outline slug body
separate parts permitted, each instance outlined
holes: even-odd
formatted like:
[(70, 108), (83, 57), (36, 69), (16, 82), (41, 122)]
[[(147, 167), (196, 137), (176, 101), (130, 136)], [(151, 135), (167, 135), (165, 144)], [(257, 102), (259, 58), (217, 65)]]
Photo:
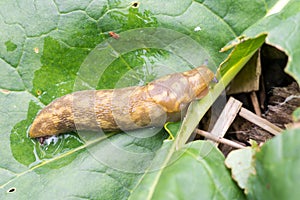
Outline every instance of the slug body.
[(29, 133), (31, 138), (48, 136), (77, 130), (106, 131), (131, 130), (146, 127), (152, 127), (163, 126), (166, 121), (177, 121), (181, 119), (181, 113), (185, 111), (190, 102), (194, 100), (202, 97), (207, 93), (209, 84), (214, 77), (214, 73), (206, 67), (202, 66), (182, 73), (177, 73), (165, 76), (151, 82), (144, 86), (129, 87), (120, 89), (100, 90), (88, 90), (75, 92), (64, 96), (55, 100), (39, 112), (30, 129)]

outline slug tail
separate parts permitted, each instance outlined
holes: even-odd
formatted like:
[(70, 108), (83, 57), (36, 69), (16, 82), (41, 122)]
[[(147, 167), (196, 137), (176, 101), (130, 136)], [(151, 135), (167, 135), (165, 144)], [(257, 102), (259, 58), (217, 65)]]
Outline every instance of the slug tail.
[(30, 128), (29, 132), (29, 136), (32, 138), (42, 137), (60, 134), (61, 133), (69, 132), (75, 130), (74, 119), (73, 120), (72, 108), (73, 96), (71, 95), (67, 95), (65, 96), (60, 98), (54, 101), (47, 106), (43, 109), (42, 109), (33, 122)]

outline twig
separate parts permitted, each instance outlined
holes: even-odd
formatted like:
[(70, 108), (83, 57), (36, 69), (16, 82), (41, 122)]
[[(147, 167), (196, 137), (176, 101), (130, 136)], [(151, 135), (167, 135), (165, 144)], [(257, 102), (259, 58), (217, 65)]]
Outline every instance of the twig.
[(264, 106), (266, 99), (266, 91), (264, 82), (264, 78), (263, 74), (261, 74), (260, 87), (261, 89), (259, 91), (259, 96), (261, 109), (264, 110), (265, 108), (265, 104)]
[(250, 96), (254, 110), (256, 114), (256, 115), (261, 116), (261, 112), (257, 96), (255, 91), (252, 91), (250, 94)]
[(198, 134), (204, 137), (217, 143), (220, 143), (228, 145), (235, 148), (246, 148), (246, 147), (242, 145), (227, 139), (220, 137), (215, 136), (208, 132), (201, 130), (197, 129), (195, 130), (196, 134)]
[(240, 116), (249, 121), (260, 127), (274, 135), (278, 135), (279, 133), (283, 131), (282, 129), (268, 121), (267, 120), (260, 117), (248, 110), (244, 108), (241, 108), (241, 110), (239, 114)]

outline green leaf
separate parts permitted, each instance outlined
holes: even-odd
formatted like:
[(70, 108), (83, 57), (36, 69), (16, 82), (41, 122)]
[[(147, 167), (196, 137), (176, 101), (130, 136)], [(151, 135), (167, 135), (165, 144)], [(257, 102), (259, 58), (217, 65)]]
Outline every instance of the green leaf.
[(300, 183), (299, 182), (299, 170), (297, 170), (300, 166), (299, 146), (300, 138), (300, 129), (292, 129), (284, 132), (270, 141), (267, 142), (255, 156), (255, 167), (256, 173), (250, 176), (247, 184), (248, 192), (248, 199), (297, 199), (300, 194), (298, 187)]
[(242, 34), (249, 36), (253, 36), (259, 33), (264, 32), (268, 33), (268, 37), (266, 39), (266, 43), (272, 45), (281, 50), (285, 52), (289, 58), (286, 69), (285, 69), (287, 73), (291, 75), (299, 84), (300, 82), (300, 68), (298, 67), (300, 63), (299, 50), (298, 52), (299, 47), (300, 29), (298, 25), (300, 18), (300, 2), (296, 0), (289, 1), (277, 1), (275, 5), (269, 10), (264, 17), (260, 19), (257, 23), (252, 26), (248, 27)]
[[(244, 195), (231, 178), (230, 174), (223, 164), (224, 162), (224, 157), (220, 151), (213, 147), (212, 143), (208, 142), (197, 141), (192, 143), (186, 147), (176, 152), (172, 155), (171, 162), (164, 170), (156, 189), (153, 195), (153, 199), (179, 199), (189, 197), (189, 199), (243, 199)], [(169, 188), (166, 192), (165, 188)]]
[(225, 161), (226, 166), (232, 170), (232, 175), (233, 179), (237, 182), (240, 188), (245, 189), (246, 187), (247, 182), (250, 175), (255, 172), (255, 170), (253, 164), (253, 157), (256, 151), (252, 148), (248, 147), (248, 148), (231, 151)]
[(300, 120), (300, 108), (298, 108), (293, 112), (292, 116), (293, 118), (293, 122), (294, 121), (296, 122)]
[[(162, 168), (155, 171), (150, 171), (150, 173), (146, 174), (142, 181), (134, 191), (130, 198), (131, 199), (187, 199), (244, 199), (244, 193), (240, 190), (232, 179), (229, 172), (224, 165), (224, 157), (220, 151), (210, 142), (195, 141), (176, 152), (172, 155), (168, 164)], [(157, 154), (160, 156), (164, 156), (164, 154)]]
[[(265, 35), (261, 35), (262, 30), (268, 33), (267, 41), (277, 41), (271, 44), (281, 44), (285, 42), (278, 33), (288, 27), (290, 37), (285, 47), (292, 59), (289, 64), (289, 71), (298, 78), (297, 59), (297, 31), (290, 30), (293, 23), (297, 22), (298, 10), (297, 1), (290, 1), (278, 15), (266, 17), (277, 1), (271, 0), (263, 2), (250, 1), (193, 1), (189, 0), (163, 1), (72, 1), (68, 0), (46, 1), (13, 1), (3, 0), (0, 4), (0, 25), (1, 29), (0, 46), (0, 114), (0, 143), (0, 199), (51, 199), (55, 198), (126, 199), (140, 193), (142, 199), (151, 195), (163, 196), (162, 191), (167, 191), (170, 177), (175, 170), (177, 176), (186, 173), (180, 165), (185, 165), (185, 159), (203, 174), (201, 166), (195, 156), (202, 145), (197, 144), (186, 153), (181, 150), (202, 115), (206, 111), (228, 83), (243, 66), (265, 39)], [(209, 97), (202, 100), (202, 107), (198, 102), (193, 105), (187, 117), (174, 141), (164, 140), (169, 135), (163, 131), (151, 129), (139, 130), (121, 134), (96, 135), (70, 133), (56, 138), (49, 138), (44, 146), (28, 138), (28, 129), (39, 109), (46, 105), (56, 98), (73, 91), (85, 89), (101, 89), (144, 84), (163, 75), (192, 68), (203, 64), (206, 59), (210, 68), (215, 71), (220, 63), (230, 54), (221, 72), (223, 77), (210, 93)], [(247, 41), (240, 43), (232, 53), (220, 53), (219, 51), (226, 43), (245, 33)], [(214, 183), (204, 191), (203, 196), (210, 194), (217, 185), (232, 184), (227, 175), (218, 184)], [(164, 168), (180, 154), (184, 155), (177, 163), (176, 168)], [(185, 191), (176, 192), (177, 188), (172, 186), (168, 192), (187, 198)], [(214, 154), (207, 156), (206, 161), (216, 160), (221, 163), (221, 157)], [(121, 36), (118, 40), (109, 37), (109, 31), (113, 31)], [(213, 162), (202, 162), (208, 165), (205, 169), (216, 169)], [(232, 196), (225, 191), (220, 192), (224, 198)], [(214, 173), (224, 172), (224, 166), (220, 164), (220, 170)], [(180, 186), (184, 185), (186, 181), (181, 181)], [(235, 188), (235, 194), (241, 194)], [(203, 112), (194, 115), (198, 110)]]

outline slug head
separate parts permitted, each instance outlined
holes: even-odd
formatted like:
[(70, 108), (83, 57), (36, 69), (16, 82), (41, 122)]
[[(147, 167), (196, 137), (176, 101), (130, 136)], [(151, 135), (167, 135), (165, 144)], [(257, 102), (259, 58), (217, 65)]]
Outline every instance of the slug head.
[(192, 101), (200, 98), (204, 96), (208, 91), (208, 87), (210, 83), (214, 76), (213, 72), (206, 67), (202, 66), (186, 72), (173, 74), (163, 77), (148, 84), (148, 92), (152, 99), (159, 105), (168, 113), (180, 112), (180, 110), (188, 105)]
[(204, 96), (208, 93), (209, 86), (212, 80), (213, 81), (215, 78), (214, 73), (209, 69), (205, 66), (201, 66), (194, 69), (183, 73), (183, 76), (185, 76), (188, 82), (190, 90), (192, 90), (191, 92), (192, 96), (191, 94), (193, 100), (202, 98)]

